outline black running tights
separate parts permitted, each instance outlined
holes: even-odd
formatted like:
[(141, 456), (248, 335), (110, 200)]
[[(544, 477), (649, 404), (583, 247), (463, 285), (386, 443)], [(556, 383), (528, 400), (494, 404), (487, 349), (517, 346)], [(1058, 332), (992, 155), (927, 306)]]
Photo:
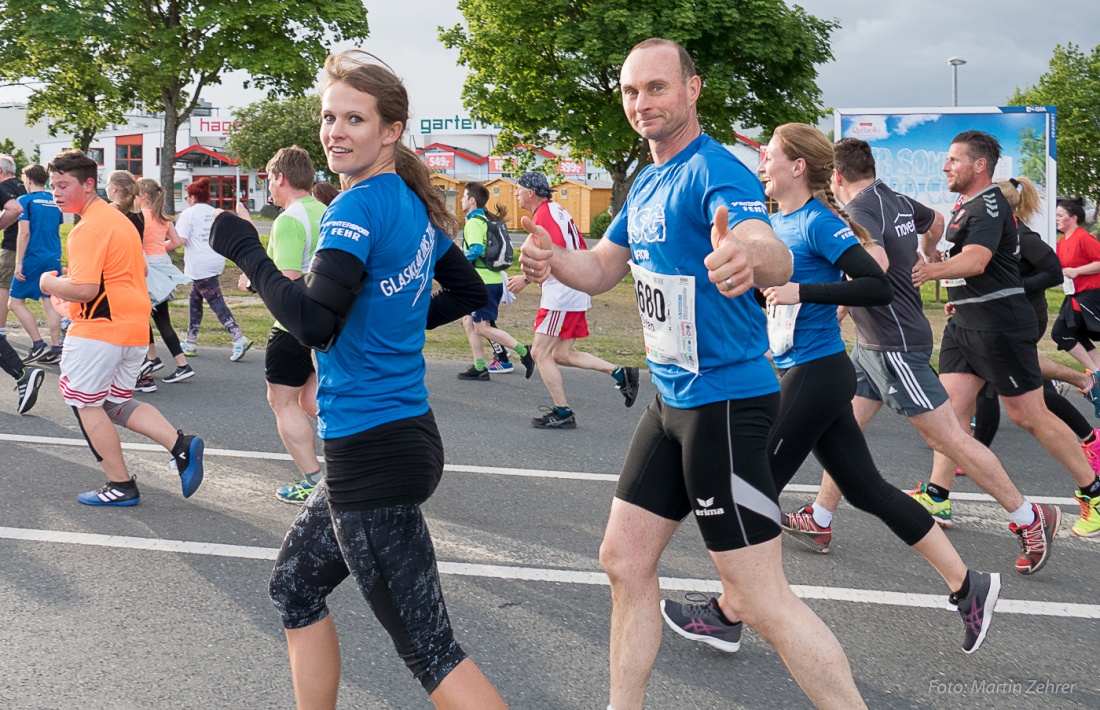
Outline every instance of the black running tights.
[(902, 541), (911, 546), (923, 539), (935, 524), (931, 516), (919, 503), (883, 479), (873, 460), (854, 416), (851, 402), (855, 392), (855, 372), (848, 356), (843, 352), (793, 367), (782, 374), (779, 413), (773, 428), (769, 445), (770, 462), (777, 490), (782, 490), (790, 481), (810, 453), (824, 466), (852, 505), (881, 519)]
[[(153, 321), (161, 337), (173, 358), (183, 353), (178, 336), (174, 330), (170, 320), (169, 307), (168, 300), (153, 306), (152, 315)], [(150, 328), (150, 341), (152, 342), (153, 334)]]

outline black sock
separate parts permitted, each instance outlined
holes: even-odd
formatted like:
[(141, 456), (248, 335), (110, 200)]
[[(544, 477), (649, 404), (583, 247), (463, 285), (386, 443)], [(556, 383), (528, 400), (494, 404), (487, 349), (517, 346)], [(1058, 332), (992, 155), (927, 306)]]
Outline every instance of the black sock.
[(713, 606), (719, 618), (719, 620), (726, 624), (731, 626), (737, 623), (728, 619), (722, 610), (715, 597)]
[(961, 599), (966, 598), (970, 590), (970, 585), (969, 570), (965, 577), (962, 585), (959, 590), (955, 591), (951, 595), (952, 600), (956, 602)]
[(186, 438), (182, 430), (177, 430), (177, 439), (171, 451), (174, 458), (178, 458), (180, 454), (186, 450), (187, 446)]
[(1082, 494), (1090, 498), (1094, 498), (1100, 495), (1100, 477), (1095, 477), (1092, 483), (1088, 486), (1079, 488)]
[(947, 500), (950, 494), (950, 490), (931, 483), (926, 485), (926, 492), (934, 499), (940, 501)]
[(1082, 440), (1082, 444), (1091, 444), (1096, 440), (1097, 436), (1097, 431), (1093, 430), (1086, 438)]
[(136, 481), (132, 478), (128, 481), (123, 482), (109, 481), (112, 486), (118, 489), (123, 490), (132, 490), (136, 488)]

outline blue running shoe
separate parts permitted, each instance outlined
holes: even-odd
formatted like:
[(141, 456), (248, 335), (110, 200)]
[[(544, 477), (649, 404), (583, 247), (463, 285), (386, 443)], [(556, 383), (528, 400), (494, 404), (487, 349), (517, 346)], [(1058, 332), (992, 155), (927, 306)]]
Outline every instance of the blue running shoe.
[(123, 489), (108, 480), (105, 485), (96, 490), (79, 494), (76, 499), (83, 504), (93, 506), (134, 506), (140, 502), (139, 492), (136, 485), (129, 489)]
[(201, 437), (188, 435), (183, 437), (181, 430), (182, 444), (180, 452), (174, 455), (175, 462), (179, 471), (181, 482), (183, 497), (188, 498), (193, 495), (202, 483), (204, 475), (203, 460), (204, 442)]
[(304, 478), (298, 484), (277, 487), (276, 496), (280, 501), (291, 504), (301, 504), (305, 502), (316, 487), (308, 478)]
[(500, 361), (498, 358), (494, 357), (488, 366), (489, 372), (495, 374), (509, 374), (515, 371), (514, 365), (509, 361)]

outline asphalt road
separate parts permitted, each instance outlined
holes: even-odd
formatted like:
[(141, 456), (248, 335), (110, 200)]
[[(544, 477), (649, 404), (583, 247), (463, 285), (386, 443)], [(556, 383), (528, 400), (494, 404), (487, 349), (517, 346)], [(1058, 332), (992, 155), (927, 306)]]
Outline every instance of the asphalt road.
[[(261, 350), (231, 364), (226, 349), (202, 348), (192, 363), (199, 376), (139, 397), (156, 405), (173, 423), (207, 439), (207, 480), (192, 500), (183, 500), (167, 454), (153, 446), (127, 449), (127, 460), (141, 481), (142, 503), (131, 509), (81, 507), (74, 496), (103, 480), (56, 388), (55, 366), (32, 414), (16, 416), (14, 394), (0, 395), (0, 517), (0, 708), (290, 708), (293, 697), (281, 624), (266, 595), (271, 561), (296, 509), (274, 499), (273, 488), (294, 478), (265, 401)], [(605, 374), (567, 371), (564, 380), (580, 424), (575, 431), (535, 431), (528, 422), (549, 399), (540, 381), (512, 374), (481, 383), (454, 379), (467, 363), (430, 362), (427, 381), (447, 451), (448, 473), (425, 509), (440, 558), (445, 593), (458, 638), (515, 709), (603, 709), (607, 703), (607, 635), (611, 599), (596, 556), (615, 482), (634, 424), (655, 392), (646, 375), (637, 406), (627, 410)], [(977, 490), (964, 478), (956, 486), (956, 526), (948, 535), (972, 567), (1002, 572), (1005, 588), (991, 635), (978, 655), (963, 655), (958, 615), (941, 609), (947, 593), (935, 572), (870, 517), (845, 506), (837, 514), (832, 552), (823, 556), (785, 540), (784, 563), (790, 581), (839, 637), (870, 708), (1100, 708), (1095, 648), (1100, 634), (1100, 542), (1070, 538), (1072, 481), (1039, 446), (1006, 420), (993, 447), (1027, 495), (1060, 499), (1066, 518), (1050, 565), (1032, 579), (1012, 571), (1018, 547), (997, 504), (964, 496)], [(687, 642), (667, 630), (649, 685), (647, 708), (810, 708), (774, 652), (750, 630), (734, 656)], [(344, 584), (330, 600), (342, 640), (343, 668), (340, 707), (370, 709), (431, 707), (354, 587)], [(870, 446), (885, 477), (906, 490), (926, 478), (932, 455), (904, 420), (885, 412), (869, 427)], [(663, 585), (671, 596), (713, 589), (714, 572), (692, 522), (677, 534), (662, 560)], [(787, 510), (810, 500), (820, 470), (811, 461), (782, 499)], [(126, 432), (123, 441), (144, 446), (148, 441)]]

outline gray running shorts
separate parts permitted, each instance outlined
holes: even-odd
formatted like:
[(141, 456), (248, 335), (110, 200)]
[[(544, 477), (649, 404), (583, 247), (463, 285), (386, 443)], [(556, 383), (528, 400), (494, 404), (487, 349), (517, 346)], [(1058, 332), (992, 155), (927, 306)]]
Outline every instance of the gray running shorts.
[(910, 417), (932, 411), (948, 401), (948, 396), (930, 362), (931, 351), (900, 352), (867, 350), (855, 345), (850, 356), (856, 371), (856, 396), (872, 400), (881, 401), (899, 414)]

